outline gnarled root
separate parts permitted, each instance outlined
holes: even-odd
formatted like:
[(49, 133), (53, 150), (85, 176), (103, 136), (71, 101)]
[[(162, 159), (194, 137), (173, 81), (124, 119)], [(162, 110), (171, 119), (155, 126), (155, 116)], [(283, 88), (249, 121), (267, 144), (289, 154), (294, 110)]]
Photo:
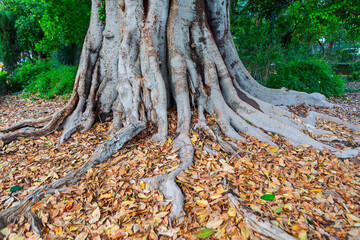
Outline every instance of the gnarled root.
[(172, 206), (172, 211), (170, 215), (170, 219), (172, 220), (175, 218), (179, 217), (179, 222), (183, 220), (184, 212), (183, 213), (184, 198), (182, 193), (180, 189), (175, 182), (176, 176), (191, 165), (193, 161), (194, 149), (190, 139), (187, 134), (180, 134), (174, 141), (173, 149), (178, 149), (181, 162), (180, 163), (177, 169), (167, 174), (153, 176), (142, 180), (146, 183), (153, 189), (157, 189), (161, 191), (164, 195), (166, 199), (171, 200)]
[(127, 126), (111, 136), (110, 136), (108, 140), (96, 148), (96, 149), (92, 156), (79, 168), (68, 173), (65, 177), (43, 186), (37, 188), (28, 196), (17, 205), (0, 212), (0, 229), (4, 228), (11, 223), (21, 223), (26, 219), (31, 225), (31, 230), (41, 234), (41, 221), (31, 212), (31, 208), (34, 204), (42, 199), (46, 193), (53, 193), (56, 191), (61, 191), (64, 186), (71, 186), (80, 180), (82, 175), (86, 173), (88, 169), (92, 168), (104, 161), (119, 150), (127, 141), (131, 139), (144, 129), (146, 126), (144, 122), (140, 122)]
[(285, 232), (284, 230), (271, 224), (268, 220), (257, 216), (242, 206), (235, 196), (234, 196), (229, 192), (228, 191), (227, 196), (231, 204), (235, 209), (238, 215), (244, 217), (246, 223), (247, 223), (248, 227), (252, 229), (254, 231), (264, 236), (269, 237), (273, 239), (280, 240), (294, 240), (298, 239), (294, 237)]

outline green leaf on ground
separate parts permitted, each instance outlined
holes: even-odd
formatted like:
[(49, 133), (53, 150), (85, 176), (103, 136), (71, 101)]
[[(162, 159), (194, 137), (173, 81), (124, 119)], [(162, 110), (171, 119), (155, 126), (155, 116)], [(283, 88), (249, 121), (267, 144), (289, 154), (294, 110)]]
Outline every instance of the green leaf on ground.
[(266, 194), (262, 196), (261, 195), (261, 199), (265, 200), (270, 201), (274, 200), (275, 196), (274, 194)]
[(278, 208), (274, 210), (275, 213), (279, 213), (282, 212), (283, 208), (281, 207)]
[(196, 236), (198, 238), (204, 239), (210, 236), (214, 233), (215, 233), (215, 231), (210, 229), (205, 228), (205, 229), (200, 230)]
[(10, 192), (15, 192), (23, 189), (22, 188), (22, 187), (17, 185), (15, 186), (14, 186), (10, 188)]

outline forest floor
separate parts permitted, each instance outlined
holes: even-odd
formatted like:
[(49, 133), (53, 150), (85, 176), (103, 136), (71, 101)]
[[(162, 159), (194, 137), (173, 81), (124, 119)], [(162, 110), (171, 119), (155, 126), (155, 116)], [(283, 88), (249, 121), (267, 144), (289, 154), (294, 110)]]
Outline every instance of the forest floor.
[[(171, 210), (171, 201), (166, 201), (160, 191), (152, 191), (138, 179), (172, 171), (177, 168), (179, 161), (178, 153), (172, 151), (172, 142), (176, 136), (176, 110), (169, 110), (169, 137), (167, 142), (160, 144), (150, 142), (150, 137), (155, 129), (151, 126), (132, 140), (111, 158), (94, 168), (89, 170), (77, 185), (64, 192), (46, 195), (44, 199), (31, 208), (39, 216), (44, 224), (42, 239), (196, 239), (200, 238), (219, 239), (264, 239), (249, 229), (243, 218), (238, 216), (230, 204), (227, 196), (222, 194), (225, 190), (221, 182), (226, 178), (230, 189), (240, 196), (239, 200), (243, 206), (300, 239), (325, 239), (323, 231), (340, 239), (360, 239), (360, 165), (358, 159), (340, 160), (328, 152), (312, 149), (307, 146), (295, 147), (276, 135), (272, 136), (279, 148), (258, 141), (253, 137), (247, 137), (248, 143), (236, 142), (242, 151), (233, 157), (222, 152), (219, 147), (201, 132), (192, 131), (190, 135), (195, 149), (194, 163), (190, 168), (179, 175), (177, 181), (185, 196), (185, 220), (180, 223), (175, 222), (170, 226), (168, 216)], [(0, 211), (13, 205), (27, 196), (32, 189), (60, 178), (70, 171), (82, 165), (89, 157), (99, 143), (107, 139), (106, 133), (110, 123), (97, 123), (89, 132), (82, 134), (76, 133), (64, 145), (56, 146), (60, 132), (38, 139), (20, 139), (0, 148)], [(47, 116), (63, 106), (66, 100), (60, 98), (55, 100), (37, 100), (13, 96), (0, 97), (0, 128), (25, 118)], [(360, 91), (330, 101), (339, 105), (331, 109), (317, 108), (316, 110), (360, 124)], [(29, 223), (22, 226), (11, 225), (0, 231), (8, 239), (39, 239), (39, 235), (29, 231)], [(350, 145), (358, 145), (359, 133), (350, 132), (345, 127), (329, 122), (319, 122), (320, 128), (336, 130), (338, 137), (347, 139)], [(306, 114), (310, 107), (303, 107), (290, 108), (297, 114)], [(204, 151), (210, 147), (219, 153), (214, 155)], [(10, 188), (20, 186), (19, 190), (11, 194)], [(214, 119), (208, 116), (211, 125), (215, 125)]]

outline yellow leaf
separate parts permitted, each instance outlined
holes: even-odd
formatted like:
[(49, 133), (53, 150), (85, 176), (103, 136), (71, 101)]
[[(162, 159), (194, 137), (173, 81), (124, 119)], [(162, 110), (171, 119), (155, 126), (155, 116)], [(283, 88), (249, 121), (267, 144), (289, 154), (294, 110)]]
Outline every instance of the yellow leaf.
[(302, 230), (298, 236), (299, 240), (306, 240), (307, 238), (307, 232), (303, 230), (303, 232)]
[(243, 227), (241, 227), (241, 234), (247, 239), (249, 239), (250, 235), (248, 231)]
[(236, 217), (236, 213), (237, 215), (235, 208), (231, 208), (233, 207), (229, 208), (228, 213), (228, 215), (232, 217)]
[(124, 201), (123, 200), (122, 205), (126, 205), (124, 206), (129, 205), (130, 205), (136, 202), (134, 201)]
[(209, 205), (209, 204), (207, 200), (203, 200), (200, 199), (196, 200), (196, 204), (197, 204), (202, 207), (205, 207)]
[(275, 146), (270, 145), (269, 148), (269, 152), (275, 153), (278, 152), (279, 148)]
[(219, 230), (215, 233), (214, 237), (220, 239), (218, 238), (222, 238), (225, 234), (225, 232), (226, 232), (224, 228), (223, 228)]
[(290, 204), (285, 204), (283, 208), (286, 209), (290, 210), (291, 212), (292, 208), (292, 205)]
[(310, 192), (320, 192), (324, 190), (321, 189), (311, 189)]
[(63, 228), (59, 227), (58, 228), (57, 227), (55, 231), (56, 235), (60, 235), (58, 234), (62, 232), (62, 229)]
[[(71, 232), (73, 232), (83, 227), (81, 226), (83, 225), (76, 224), (75, 225), (71, 225), (69, 228)], [(61, 231), (61, 228), (60, 229)]]
[(108, 193), (106, 194), (104, 194), (100, 195), (100, 196), (99, 200), (104, 199), (108, 199), (112, 197), (112, 194)]

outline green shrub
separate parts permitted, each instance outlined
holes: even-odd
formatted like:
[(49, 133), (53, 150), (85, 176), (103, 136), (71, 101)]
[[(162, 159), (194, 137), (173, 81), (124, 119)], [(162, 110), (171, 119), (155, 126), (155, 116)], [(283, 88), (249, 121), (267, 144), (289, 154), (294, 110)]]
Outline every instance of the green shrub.
[(71, 93), (73, 86), (75, 78), (76, 72), (76, 67), (62, 65), (55, 61), (50, 61), (40, 60), (35, 62), (28, 61), (24, 63), (13, 72), (13, 74), (9, 78), (10, 91), (17, 92), (21, 91), (31, 93), (38, 93), (40, 97), (51, 98), (57, 95), (61, 95)]
[(7, 91), (7, 79), (8, 75), (7, 72), (0, 72), (0, 96), (5, 95)]
[(69, 66), (63, 65), (56, 65), (49, 70), (49, 71), (41, 73), (36, 77), (35, 81), (30, 82), (30, 84), (23, 90), (26, 92), (38, 92), (41, 97), (52, 98), (57, 95), (62, 95), (67, 94), (72, 92), (74, 82), (76, 74), (76, 67)]
[(360, 81), (360, 61), (357, 61), (351, 64), (352, 66), (352, 80), (355, 81)]
[(13, 92), (17, 92), (21, 91), (26, 87), (32, 82), (36, 81), (37, 76), (42, 73), (45, 72), (49, 71), (51, 67), (49, 62), (42, 60), (40, 60), (35, 62), (27, 61), (25, 62), (20, 66), (14, 70), (9, 79), (10, 90)]
[(268, 82), (268, 86), (272, 88), (278, 88), (285, 87), (292, 90), (303, 91), (309, 93), (317, 92), (323, 94), (327, 97), (333, 96), (337, 96), (341, 95), (344, 91), (344, 83), (343, 79), (339, 76), (333, 73), (331, 66), (325, 62), (314, 58), (304, 59), (292, 60), (288, 62), (283, 62), (279, 64), (276, 68), (276, 74), (272, 74)]

